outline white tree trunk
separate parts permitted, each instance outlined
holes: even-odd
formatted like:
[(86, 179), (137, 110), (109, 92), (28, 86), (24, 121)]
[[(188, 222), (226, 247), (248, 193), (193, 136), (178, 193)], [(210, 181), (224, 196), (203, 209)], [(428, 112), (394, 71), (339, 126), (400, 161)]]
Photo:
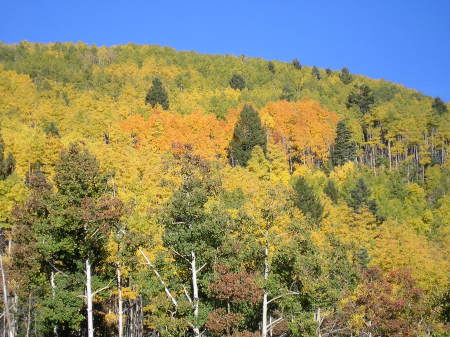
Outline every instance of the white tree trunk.
[[(55, 292), (56, 288), (55, 277), (55, 273), (52, 271), (51, 273), (50, 282), (52, 290), (52, 299), (55, 300)], [(58, 337), (58, 331), (56, 323), (53, 328), (53, 332), (55, 337)]]
[(194, 318), (195, 320), (193, 329), (195, 337), (200, 337), (200, 330), (197, 322), (199, 310), (199, 298), (198, 291), (196, 261), (196, 257), (195, 252), (192, 251), (191, 254), (192, 259), (191, 262), (192, 283), (193, 293), (193, 300)]
[(11, 318), (9, 307), (8, 292), (6, 278), (3, 263), (3, 257), (0, 253), (0, 269), (2, 280), (3, 299), (4, 303), (4, 312), (6, 319), (7, 331), (8, 337), (13, 337), (15, 336), (14, 329)]
[(119, 337), (123, 337), (123, 305), (122, 292), (121, 279), (121, 275), (120, 266), (117, 266), (117, 273), (118, 293), (118, 329)]
[(94, 337), (93, 312), (93, 296), (92, 292), (91, 269), (91, 265), (89, 259), (86, 259), (86, 292), (87, 310), (88, 332), (88, 337)]
[[(262, 322), (261, 333), (262, 337), (267, 337), (268, 329), (268, 324), (267, 320), (268, 312), (268, 293), (266, 289), (264, 289), (263, 298), (262, 318)], [(269, 272), (268, 248), (268, 247), (267, 243), (264, 250), (264, 280), (266, 281), (268, 280)]]

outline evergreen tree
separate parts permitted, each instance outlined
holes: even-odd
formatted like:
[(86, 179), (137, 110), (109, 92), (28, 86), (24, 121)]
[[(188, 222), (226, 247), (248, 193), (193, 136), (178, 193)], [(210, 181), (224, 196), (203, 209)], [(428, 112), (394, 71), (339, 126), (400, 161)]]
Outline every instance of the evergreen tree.
[(375, 99), (372, 91), (369, 86), (364, 84), (355, 86), (355, 91), (352, 91), (348, 97), (346, 105), (348, 109), (355, 105), (359, 108), (360, 113), (364, 115), (370, 112), (375, 102)]
[(321, 78), (320, 72), (316, 66), (313, 66), (312, 71), (312, 75), (318, 80), (322, 79)]
[(323, 213), (323, 206), (318, 198), (315, 194), (313, 189), (306, 181), (303, 177), (299, 177), (295, 182), (293, 187), (294, 189), (294, 205), (300, 209), (305, 216), (312, 220), (316, 221), (320, 221), (322, 217)]
[(229, 83), (230, 87), (236, 90), (242, 90), (246, 87), (246, 83), (244, 78), (241, 75), (237, 74), (233, 74), (232, 78), (231, 78)]
[(356, 158), (356, 145), (354, 141), (352, 141), (352, 137), (351, 130), (347, 129), (345, 121), (342, 120), (338, 123), (337, 128), (335, 142), (331, 152), (330, 158), (333, 166), (339, 166), (343, 164)]
[(0, 137), (0, 180), (4, 180), (14, 172), (15, 166), (16, 163), (13, 155), (10, 151), (5, 159), (4, 154), (5, 146), (4, 142), (1, 136)]
[(302, 66), (297, 58), (295, 58), (292, 62), (293, 67), (298, 70), (301, 70)]
[(366, 207), (375, 215), (377, 211), (377, 206), (375, 200), (370, 199), (371, 192), (363, 178), (359, 178), (355, 187), (355, 188), (350, 191), (350, 198), (348, 203), (350, 207), (352, 207), (358, 213), (362, 208)]
[(153, 107), (157, 105), (161, 105), (164, 110), (168, 110), (169, 108), (169, 102), (167, 93), (163, 86), (161, 81), (159, 78), (155, 78), (152, 82), (152, 86), (148, 91), (146, 97), (145, 102)]
[(271, 61), (269, 61), (268, 64), (268, 70), (273, 74), (275, 74), (276, 71), (274, 63)]
[(51, 122), (45, 125), (44, 128), (44, 132), (45, 132), (47, 136), (56, 137), (54, 138), (59, 138), (60, 136), (59, 131), (55, 123), (56, 122), (51, 121)]
[(336, 204), (339, 198), (339, 193), (333, 180), (328, 180), (328, 182), (324, 189), (325, 194), (331, 199), (334, 204)]
[(343, 67), (339, 76), (343, 84), (344, 83), (346, 85), (351, 83), (353, 81), (353, 77), (349, 71), (347, 67)]
[(290, 83), (286, 83), (283, 87), (281, 97), (280, 95), (280, 100), (285, 100), (290, 102), (295, 101), (295, 100), (297, 93), (295, 87)]
[(237, 165), (246, 166), (249, 159), (250, 159), (252, 150), (256, 145), (260, 145), (265, 155), (267, 148), (267, 137), (265, 128), (263, 126), (258, 113), (251, 105), (245, 105), (240, 114), (240, 117), (235, 127), (232, 139), (230, 143), (230, 147), (229, 158), (232, 165)]
[(328, 76), (330, 76), (332, 74), (332, 70), (330, 68), (326, 68), (325, 71)]
[(442, 101), (440, 97), (436, 97), (433, 101), (432, 106), (433, 111), (437, 113), (439, 115), (441, 115), (449, 111), (445, 103)]

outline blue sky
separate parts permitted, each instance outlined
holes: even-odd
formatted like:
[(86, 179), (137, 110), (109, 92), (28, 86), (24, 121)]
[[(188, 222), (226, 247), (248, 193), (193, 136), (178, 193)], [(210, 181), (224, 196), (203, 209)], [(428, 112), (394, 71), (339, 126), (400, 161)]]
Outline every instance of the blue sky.
[(287, 61), (297, 57), (302, 64), (339, 69), (346, 65), (353, 72), (376, 78), (383, 78), (421, 91), (432, 96), (439, 96), (446, 101), (450, 101), (450, 0), (315, 0), (304, 1), (282, 0), (160, 1), (152, 0), (104, 1), (64, 0), (54, 1), (28, 0), (11, 0), (2, 2), (2, 19), (0, 23), (0, 41), (11, 43), (27, 40), (32, 42), (79, 41), (101, 45), (113, 45), (131, 42), (141, 44), (155, 44), (172, 47), (181, 50), (193, 50), (204, 53), (245, 55)]

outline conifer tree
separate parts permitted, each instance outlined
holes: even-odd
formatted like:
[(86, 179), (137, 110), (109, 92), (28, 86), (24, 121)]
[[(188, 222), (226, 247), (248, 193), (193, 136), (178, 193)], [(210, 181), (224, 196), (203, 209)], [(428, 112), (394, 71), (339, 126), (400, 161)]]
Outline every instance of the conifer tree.
[(339, 76), (343, 84), (344, 83), (346, 85), (351, 83), (353, 81), (353, 77), (349, 71), (347, 67), (343, 67)]
[(313, 66), (312, 71), (312, 75), (318, 80), (322, 79), (321, 78), (320, 72), (316, 66)]
[(268, 64), (268, 70), (273, 74), (275, 74), (276, 70), (274, 63), (271, 61), (269, 61)]
[(448, 112), (448, 110), (446, 104), (442, 101), (440, 97), (436, 97), (433, 101), (432, 106), (433, 111), (437, 113), (439, 115), (441, 115), (447, 112)]
[(372, 91), (369, 86), (363, 84), (361, 85), (355, 85), (355, 90), (350, 93), (347, 100), (346, 106), (349, 110), (349, 108), (356, 105), (358, 107), (361, 114), (364, 115), (370, 112), (375, 102), (375, 99)]
[(339, 198), (339, 193), (333, 180), (329, 180), (325, 188), (324, 187), (324, 191), (329, 198), (331, 199), (334, 204), (336, 204)]
[(377, 206), (375, 200), (370, 199), (371, 192), (363, 178), (359, 178), (355, 187), (355, 188), (350, 191), (350, 199), (348, 203), (350, 207), (351, 207), (357, 212), (358, 212), (365, 207), (370, 210), (375, 215), (377, 211)]
[(233, 74), (232, 78), (231, 78), (229, 83), (230, 87), (236, 90), (241, 90), (241, 91), (246, 87), (246, 83), (244, 78), (241, 75), (237, 74)]
[(301, 70), (302, 66), (297, 58), (295, 58), (292, 62), (293, 67), (298, 70)]
[(59, 131), (54, 121), (52, 121), (44, 126), (44, 131), (48, 137), (49, 136), (59, 138), (60, 136)]
[(15, 168), (16, 163), (13, 155), (10, 151), (5, 159), (4, 155), (5, 145), (3, 140), (1, 136), (0, 137), (0, 180), (5, 180), (8, 176), (12, 174)]
[(168, 110), (169, 108), (169, 102), (167, 93), (163, 86), (161, 81), (159, 78), (155, 78), (152, 82), (152, 86), (148, 91), (146, 97), (145, 102), (153, 107), (154, 107), (159, 104), (164, 110)]
[(315, 193), (312, 187), (308, 185), (306, 181), (303, 177), (299, 177), (294, 184), (294, 205), (301, 210), (304, 215), (310, 219), (316, 221), (320, 221), (322, 217), (323, 213), (323, 206), (318, 198)]
[(240, 114), (240, 117), (235, 127), (232, 139), (230, 143), (229, 158), (232, 165), (237, 165), (246, 166), (249, 159), (250, 159), (252, 150), (256, 145), (260, 145), (265, 155), (267, 148), (267, 137), (265, 128), (263, 126), (258, 113), (251, 105), (245, 105)]
[(350, 130), (347, 129), (345, 121), (341, 120), (337, 126), (336, 136), (334, 146), (332, 150), (330, 155), (333, 166), (338, 166), (342, 165), (347, 162), (355, 159), (356, 155), (356, 146), (355, 142), (351, 140), (352, 135)]

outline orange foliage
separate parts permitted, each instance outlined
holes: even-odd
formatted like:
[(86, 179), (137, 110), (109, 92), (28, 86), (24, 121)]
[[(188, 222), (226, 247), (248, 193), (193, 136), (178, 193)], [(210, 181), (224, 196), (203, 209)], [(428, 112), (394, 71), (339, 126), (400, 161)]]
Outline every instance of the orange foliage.
[(306, 164), (311, 164), (315, 160), (324, 160), (327, 158), (330, 145), (334, 142), (336, 124), (340, 118), (333, 112), (328, 111), (321, 107), (319, 103), (309, 99), (305, 99), (298, 102), (293, 102), (281, 101), (270, 103), (262, 110), (262, 114), (267, 114), (273, 121), (271, 129), (274, 140), (281, 143), (290, 157), (297, 156)]

